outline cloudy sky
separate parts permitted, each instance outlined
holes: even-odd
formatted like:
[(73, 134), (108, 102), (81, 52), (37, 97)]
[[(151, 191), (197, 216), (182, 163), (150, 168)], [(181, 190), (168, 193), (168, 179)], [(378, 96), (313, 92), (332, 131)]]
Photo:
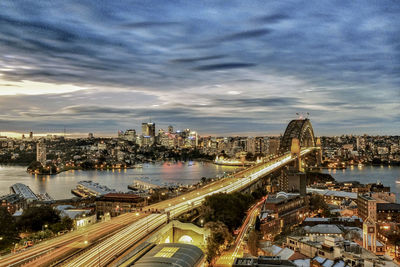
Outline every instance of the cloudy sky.
[(356, 1), (311, 0), (303, 1), (172, 1), (126, 1), (81, 1), (24, 1), (2, 0), (0, 4), (0, 132), (61, 132), (65, 126), (68, 133), (116, 134), (117, 130), (132, 128), (140, 129), (139, 124), (150, 119), (163, 128), (170, 124), (178, 128), (193, 128), (204, 134), (226, 135), (231, 134), (256, 135), (278, 134), (283, 132), (287, 123), (299, 113), (309, 113), (317, 135), (332, 135), (345, 133), (400, 134), (400, 2), (396, 0)]

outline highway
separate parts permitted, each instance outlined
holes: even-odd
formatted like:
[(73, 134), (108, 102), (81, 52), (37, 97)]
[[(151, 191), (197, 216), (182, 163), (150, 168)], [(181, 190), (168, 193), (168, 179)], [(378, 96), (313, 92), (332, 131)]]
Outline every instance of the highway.
[[(224, 192), (228, 193), (240, 190), (255, 182), (258, 178), (273, 172), (290, 162), (294, 160), (289, 153), (271, 162), (259, 164), (257, 168), (251, 168), (251, 172), (246, 173), (245, 178), (225, 178), (207, 185), (199, 189), (172, 199), (164, 201), (148, 206), (149, 210), (153, 210), (164, 211), (161, 213), (154, 213), (144, 218), (140, 219), (122, 231), (115, 235), (94, 246), (85, 253), (75, 258), (66, 264), (66, 266), (104, 266), (120, 255), (132, 246), (162, 225), (167, 222), (167, 212), (171, 218), (178, 216), (196, 207), (200, 206), (206, 197), (215, 193)], [(305, 155), (312, 151), (312, 148), (302, 150), (301, 155)]]
[(32, 247), (20, 252), (3, 256), (0, 260), (0, 266), (17, 266), (25, 264), (32, 266), (39, 266), (40, 264), (47, 265), (55, 260), (58, 256), (62, 257), (87, 246), (100, 237), (107, 235), (132, 223), (136, 218), (136, 220), (147, 215), (137, 216), (129, 213), (116, 217), (109, 221), (97, 223), (86, 227), (40, 243)]
[(215, 267), (226, 267), (231, 266), (234, 262), (235, 258), (243, 256), (243, 245), (245, 236), (250, 232), (250, 227), (255, 224), (256, 218), (259, 213), (259, 209), (264, 202), (265, 198), (264, 198), (258, 202), (250, 208), (248, 212), (245, 220), (240, 228), (235, 241), (233, 248), (228, 251), (223, 252), (216, 262)]
[[(25, 263), (30, 266), (48, 265), (59, 257), (65, 257), (82, 248), (89, 247), (86, 251), (65, 264), (67, 266), (105, 266), (119, 255), (162, 225), (166, 223), (168, 212), (171, 219), (201, 205), (205, 198), (210, 195), (215, 193), (224, 192), (228, 193), (240, 190), (255, 182), (259, 178), (275, 171), (290, 162), (294, 160), (288, 153), (278, 158), (269, 162), (256, 165), (241, 173), (240, 175), (222, 179), (190, 192), (171, 199), (167, 200), (148, 206), (146, 211), (138, 213), (127, 213), (114, 218), (108, 222), (97, 223), (80, 230), (71, 232), (64, 235), (41, 243), (19, 253), (7, 255), (0, 259), (0, 266), (19, 266)], [(95, 241), (115, 231), (116, 233), (95, 245)], [(315, 148), (308, 148), (301, 151), (302, 156), (311, 152)], [(151, 213), (150, 210), (155, 211), (156, 209), (159, 213)]]

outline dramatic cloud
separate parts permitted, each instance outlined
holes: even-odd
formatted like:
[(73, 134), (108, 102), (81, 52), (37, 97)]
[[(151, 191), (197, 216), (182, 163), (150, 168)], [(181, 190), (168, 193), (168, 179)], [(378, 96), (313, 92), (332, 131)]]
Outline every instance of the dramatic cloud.
[(335, 2), (330, 0), (300, 1), (167, 1), (67, 1), (4, 0), (0, 2), (0, 131), (42, 131), (59, 132), (65, 127), (71, 132), (115, 133), (118, 129), (135, 128), (139, 131), (139, 123), (152, 119), (160, 128), (171, 124), (179, 128), (194, 128), (205, 134), (281, 134), (289, 120), (294, 118), (296, 113), (310, 113), (316, 134), (366, 133), (381, 134), (398, 134), (400, 113), (400, 4), (396, 1)]
[(256, 30), (252, 30), (236, 33), (226, 36), (221, 38), (220, 41), (230, 41), (246, 39), (259, 37), (267, 34), (271, 33), (271, 30), (267, 29), (258, 29)]
[(255, 66), (255, 64), (247, 63), (237, 63), (232, 62), (228, 63), (218, 64), (205, 65), (194, 68), (194, 70), (206, 71), (215, 70), (232, 69), (239, 68), (243, 68)]

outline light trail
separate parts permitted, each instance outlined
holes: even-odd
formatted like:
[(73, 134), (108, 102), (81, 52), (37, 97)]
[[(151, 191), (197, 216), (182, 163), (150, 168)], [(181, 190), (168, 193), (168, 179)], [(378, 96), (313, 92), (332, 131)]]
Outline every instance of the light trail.
[[(258, 180), (260, 178), (280, 168), (296, 158), (291, 158), (290, 154), (286, 154), (272, 161), (252, 166), (248, 170), (239, 172), (244, 178), (236, 176), (233, 178), (225, 178), (208, 184), (203, 187), (175, 198), (164, 201), (149, 206), (146, 208), (161, 211), (164, 213), (150, 214), (141, 213), (139, 217), (132, 213), (124, 214), (114, 218), (108, 222), (102, 222), (89, 226), (84, 229), (71, 232), (64, 235), (35, 245), (31, 248), (16, 254), (11, 254), (4, 256), (0, 259), (0, 266), (18, 266), (26, 263), (31, 266), (44, 265), (49, 265), (54, 262), (56, 256), (67, 256), (80, 249), (90, 245), (94, 246), (66, 263), (69, 266), (90, 266), (99, 265), (103, 266), (112, 261), (113, 257), (118, 255), (137, 243), (167, 221), (167, 212), (169, 212), (171, 219), (200, 206), (207, 196), (220, 192), (229, 193), (242, 190)], [(97, 240), (121, 228), (117, 233), (95, 245), (92, 244)], [(301, 151), (302, 157), (316, 148), (309, 148)], [(76, 263), (76, 265), (70, 265), (70, 263)], [(26, 259), (31, 259), (28, 263)]]
[[(162, 210), (163, 214), (152, 214), (139, 220), (123, 230), (102, 242), (76, 258), (69, 262), (66, 266), (102, 266), (106, 265), (116, 257), (144, 238), (167, 221), (167, 213), (169, 212), (170, 219), (176, 217), (200, 206), (207, 196), (222, 192), (229, 193), (238, 191), (248, 186), (262, 177), (280, 168), (295, 159), (289, 154), (281, 157), (277, 160), (273, 162), (260, 164), (251, 169), (251, 173), (244, 178), (237, 178), (225, 179), (215, 182), (211, 186), (206, 186), (195, 191), (172, 199), (154, 204), (148, 207), (150, 209)], [(308, 154), (312, 149), (302, 149), (301, 156)], [(253, 220), (256, 209), (254, 208), (251, 213)]]

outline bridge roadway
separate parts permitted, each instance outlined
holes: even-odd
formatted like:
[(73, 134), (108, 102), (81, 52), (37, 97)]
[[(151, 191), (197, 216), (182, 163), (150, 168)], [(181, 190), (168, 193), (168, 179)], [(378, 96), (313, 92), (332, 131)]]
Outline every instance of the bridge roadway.
[[(71, 232), (64, 235), (41, 243), (21, 252), (0, 257), (0, 266), (19, 266), (23, 265), (32, 266), (48, 266), (57, 259), (65, 257), (83, 248), (88, 248), (83, 253), (65, 264), (68, 266), (92, 266), (99, 265), (103, 266), (107, 264), (130, 247), (145, 237), (150, 233), (165, 223), (167, 219), (166, 213), (151, 213), (146, 211), (138, 213), (127, 213), (114, 218), (110, 221), (97, 223), (80, 230)], [(175, 198), (164, 201), (148, 206), (148, 210), (163, 210), (170, 213), (170, 218), (178, 216), (196, 207), (200, 206), (205, 197), (212, 194), (220, 192), (232, 192), (240, 190), (247, 187), (261, 177), (271, 173), (294, 160), (290, 155), (285, 155), (269, 162), (256, 165), (237, 175), (232, 178), (225, 178), (209, 184), (201, 188)], [(303, 149), (301, 153), (303, 155), (310, 153), (314, 148)], [(96, 244), (97, 239), (113, 234), (104, 240)]]
[[(158, 214), (153, 213), (144, 218), (138, 220), (128, 227), (102, 242), (66, 264), (66, 266), (102, 266), (106, 265), (130, 247), (145, 237), (151, 232), (166, 223), (167, 217), (166, 213)], [(294, 160), (289, 153), (272, 162), (260, 164), (258, 168), (252, 168), (251, 172), (244, 178), (227, 178), (214, 183), (189, 193), (173, 199), (154, 204), (148, 207), (154, 209), (163, 210), (170, 213), (171, 218), (178, 216), (196, 207), (200, 206), (206, 196), (217, 193), (222, 192), (230, 193), (245, 188), (260, 178), (278, 169)], [(311, 152), (314, 148), (308, 148), (301, 151), (301, 155), (303, 156)]]

